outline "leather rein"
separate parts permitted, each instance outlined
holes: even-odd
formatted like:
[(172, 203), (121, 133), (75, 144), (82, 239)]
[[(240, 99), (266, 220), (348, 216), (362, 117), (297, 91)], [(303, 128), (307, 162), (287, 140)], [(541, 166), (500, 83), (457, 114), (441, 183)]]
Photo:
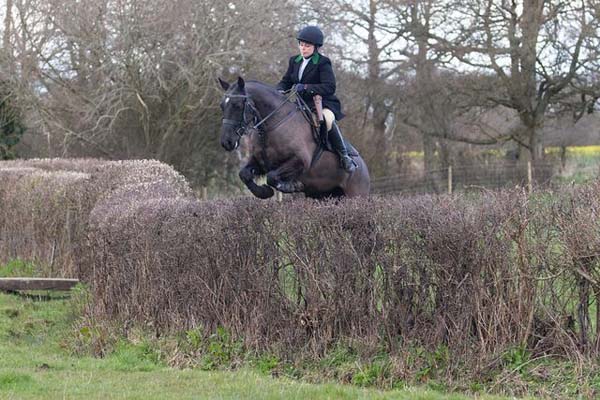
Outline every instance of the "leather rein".
[[(295, 89), (291, 89), (287, 94), (285, 99), (265, 117), (261, 119), (260, 115), (253, 101), (249, 95), (233, 94), (225, 94), (225, 98), (244, 98), (244, 104), (242, 118), (239, 120), (235, 120), (223, 118), (222, 121), (223, 125), (230, 125), (235, 128), (235, 132), (239, 139), (249, 131), (257, 131), (260, 135), (264, 135), (266, 132), (263, 124), (268, 120), (287, 103), (289, 102), (291, 97), (296, 93)], [(296, 107), (274, 126), (269, 129), (273, 130), (285, 122), (300, 109)], [(248, 115), (251, 115), (251, 120), (248, 119)]]

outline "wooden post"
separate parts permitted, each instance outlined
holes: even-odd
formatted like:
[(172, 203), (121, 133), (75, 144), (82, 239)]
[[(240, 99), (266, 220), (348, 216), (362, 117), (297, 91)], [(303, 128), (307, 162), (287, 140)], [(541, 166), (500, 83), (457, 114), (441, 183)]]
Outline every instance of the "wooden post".
[(282, 192), (278, 191), (276, 192), (277, 196), (277, 198), (276, 196), (278, 202), (282, 202), (283, 199)]
[(453, 188), (453, 181), (452, 170), (452, 166), (449, 166), (448, 169), (448, 194), (452, 194)]
[(76, 279), (50, 278), (30, 278), (16, 277), (14, 278), (0, 278), (0, 290), (12, 291), (19, 290), (69, 290), (80, 281)]
[(532, 166), (531, 161), (528, 161), (527, 164), (527, 176), (528, 182), (527, 186), (528, 188), (528, 192), (531, 193), (532, 189)]
[(208, 198), (208, 192), (207, 187), (202, 187), (202, 200), (207, 200)]

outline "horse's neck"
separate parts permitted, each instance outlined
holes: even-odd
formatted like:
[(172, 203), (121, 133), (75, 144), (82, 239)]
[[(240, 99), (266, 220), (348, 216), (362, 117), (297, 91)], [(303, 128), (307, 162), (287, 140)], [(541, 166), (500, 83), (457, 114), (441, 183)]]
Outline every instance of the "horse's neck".
[[(257, 134), (253, 135), (252, 140), (254, 149), (261, 154), (261, 158), (266, 158), (268, 153), (260, 153), (268, 147), (276, 154), (287, 156), (288, 152), (297, 152), (302, 148), (308, 148), (311, 152), (315, 145), (312, 136), (310, 125), (296, 109), (297, 105), (284, 99), (286, 98), (270, 92), (264, 88), (257, 89), (253, 88), (248, 92), (260, 114), (262, 120), (274, 112), (265, 122), (263, 126), (267, 132), (263, 135)], [(286, 103), (281, 106), (284, 101)]]
[[(248, 91), (260, 115), (261, 119), (266, 117), (278, 107), (285, 100), (282, 97), (270, 92), (264, 88), (254, 87), (256, 88), (249, 88)], [(279, 112), (289, 108), (289, 105), (284, 105), (271, 118), (276, 117)]]

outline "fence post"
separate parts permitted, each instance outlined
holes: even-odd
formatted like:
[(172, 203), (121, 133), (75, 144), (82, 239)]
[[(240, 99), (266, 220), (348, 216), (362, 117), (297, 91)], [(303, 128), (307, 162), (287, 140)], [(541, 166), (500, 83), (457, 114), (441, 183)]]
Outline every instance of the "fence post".
[(452, 172), (452, 168), (451, 164), (448, 168), (448, 194), (452, 194), (453, 188), (453, 179)]
[(202, 200), (207, 200), (208, 198), (208, 192), (207, 187), (202, 187)]
[(527, 164), (527, 175), (528, 183), (527, 188), (528, 186), (528, 192), (530, 192), (531, 194), (532, 188), (532, 166), (531, 161), (528, 161)]

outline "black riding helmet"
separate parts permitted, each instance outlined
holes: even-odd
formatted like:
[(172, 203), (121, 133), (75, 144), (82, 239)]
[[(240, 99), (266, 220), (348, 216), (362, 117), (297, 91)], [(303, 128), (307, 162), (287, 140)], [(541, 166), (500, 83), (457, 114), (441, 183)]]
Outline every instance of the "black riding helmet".
[(323, 45), (324, 36), (321, 30), (316, 26), (306, 26), (298, 32), (297, 40), (309, 43), (319, 47)]

